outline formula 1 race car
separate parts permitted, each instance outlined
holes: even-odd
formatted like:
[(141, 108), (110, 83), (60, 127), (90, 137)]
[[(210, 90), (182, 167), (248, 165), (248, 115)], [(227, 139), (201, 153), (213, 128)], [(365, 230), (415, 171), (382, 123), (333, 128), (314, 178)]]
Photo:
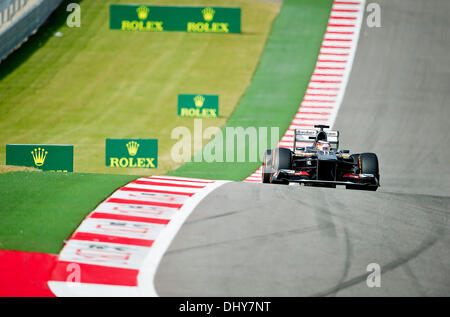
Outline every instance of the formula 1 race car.
[(379, 172), (378, 159), (375, 153), (349, 154), (348, 150), (338, 150), (339, 142), (339, 131), (326, 130), (330, 126), (322, 125), (315, 125), (313, 129), (296, 129), (294, 133), (294, 146), (293, 150), (286, 148), (278, 148), (274, 150), (266, 150), (264, 154), (262, 179), (263, 183), (282, 184), (288, 184), (292, 182), (303, 184), (309, 186), (330, 187), (334, 188), (338, 185), (345, 185), (347, 189), (355, 189), (376, 191), (379, 186)]

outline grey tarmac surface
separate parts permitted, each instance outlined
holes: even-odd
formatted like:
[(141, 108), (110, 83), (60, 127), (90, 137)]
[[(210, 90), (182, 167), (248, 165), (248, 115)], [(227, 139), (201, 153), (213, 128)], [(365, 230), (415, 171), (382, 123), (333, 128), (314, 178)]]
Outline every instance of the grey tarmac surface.
[[(341, 131), (341, 148), (347, 148), (354, 152), (375, 152), (379, 155), (382, 187), (376, 193), (340, 189), (327, 189), (263, 184), (229, 183), (216, 190), (201, 202), (180, 230), (161, 262), (155, 278), (156, 291), (162, 296), (450, 296), (450, 194), (449, 137), (450, 133), (450, 53), (450, 21), (447, 16), (450, 11), (450, 1), (386, 0), (377, 2), (382, 7), (381, 28), (369, 28), (363, 23), (358, 50), (344, 100), (335, 127)], [(378, 263), (381, 267), (381, 288), (369, 288), (366, 283), (369, 263)]]
[(442, 0), (429, 1), (419, 0), (388, 0), (376, 2), (381, 6), (381, 28), (362, 28), (356, 55), (343, 104), (337, 117), (335, 128), (341, 131), (340, 148), (350, 149), (354, 152), (375, 152), (379, 157), (383, 191), (450, 196), (450, 20), (448, 16), (450, 9), (450, 1)]

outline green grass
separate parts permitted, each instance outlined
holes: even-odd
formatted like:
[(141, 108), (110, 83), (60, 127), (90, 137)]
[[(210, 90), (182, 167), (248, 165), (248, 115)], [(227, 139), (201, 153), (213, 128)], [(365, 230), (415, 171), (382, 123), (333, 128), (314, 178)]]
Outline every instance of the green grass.
[[(278, 16), (274, 23), (258, 67), (247, 90), (230, 118), (224, 127), (280, 127), (280, 137), (284, 134), (296, 112), (302, 99), (315, 65), (331, 8), (332, 0), (285, 0)], [(246, 162), (186, 163), (171, 173), (173, 175), (191, 177), (234, 180), (239, 181), (251, 174), (260, 164), (260, 162), (248, 162), (248, 157)], [(260, 148), (257, 153), (262, 153), (266, 148)]]
[(1, 202), (0, 207), (0, 249), (29, 251), (49, 253), (58, 253), (63, 245), (63, 241), (69, 237), (87, 214), (119, 187), (137, 178), (138, 176), (47, 172), (12, 172), (0, 175)]
[[(153, 33), (109, 30), (109, 3), (136, 3), (136, 0), (108, 1), (81, 1), (81, 28), (69, 28), (64, 24), (68, 14), (65, 9), (72, 0), (66, 0), (54, 14), (45, 26), (23, 46), (0, 65), (0, 164), (5, 164), (5, 143), (46, 144), (73, 144), (75, 148), (74, 172), (83, 172), (133, 174), (164, 174), (178, 165), (170, 159), (170, 150), (176, 141), (171, 139), (171, 132), (174, 127), (185, 126), (192, 128), (193, 119), (177, 117), (177, 94), (182, 93), (220, 94), (220, 118), (203, 120), (204, 126), (223, 126), (244, 92), (255, 70), (273, 21), (281, 4), (254, 0), (212, 0), (144, 1), (149, 4), (177, 4), (235, 6), (242, 8), (242, 34), (195, 34), (183, 32), (171, 32)], [(105, 138), (130, 138), (157, 138), (159, 142), (159, 167), (155, 169), (126, 169), (105, 167)], [(63, 37), (52, 36), (58, 31), (63, 32)]]
[[(56, 13), (50, 23), (0, 67), (0, 164), (4, 163), (4, 144), (9, 143), (58, 143), (75, 145), (75, 170), (89, 172), (150, 174), (150, 170), (126, 169), (113, 169), (104, 167), (104, 143), (106, 137), (155, 137), (160, 139), (159, 168), (151, 173), (165, 173), (176, 165), (169, 158), (170, 149), (176, 141), (170, 139), (170, 132), (174, 127), (182, 125), (192, 129), (192, 119), (176, 118), (176, 97), (178, 93), (216, 93), (220, 94), (223, 117), (217, 120), (203, 120), (203, 127), (223, 125), (231, 114), (226, 126), (278, 126), (283, 130), (288, 126), (303, 95), (315, 62), (331, 5), (331, 0), (285, 0), (282, 11), (274, 26), (262, 58), (250, 85), (244, 94), (254, 71), (272, 21), (279, 8), (278, 4), (261, 1), (216, 1), (220, 5), (241, 6), (243, 10), (243, 35), (215, 35), (176, 33), (132, 33), (108, 30), (107, 5), (102, 1), (82, 1), (82, 29), (69, 29), (62, 25), (66, 17), (65, 6)], [(0, 249), (58, 253), (65, 239), (69, 237), (85, 216), (116, 189), (138, 176), (75, 173), (31, 172), (11, 172), (0, 175)], [(175, 171), (175, 175), (239, 180), (251, 173), (260, 163), (214, 163), (210, 164), (186, 164)], [(65, 33), (63, 38), (52, 37), (57, 30)], [(205, 0), (194, 4), (216, 4)], [(175, 3), (194, 3), (186, 0)]]

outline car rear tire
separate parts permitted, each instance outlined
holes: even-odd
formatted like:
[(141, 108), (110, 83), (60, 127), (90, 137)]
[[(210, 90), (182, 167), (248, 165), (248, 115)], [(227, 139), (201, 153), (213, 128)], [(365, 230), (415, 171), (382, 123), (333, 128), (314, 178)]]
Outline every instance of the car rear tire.
[[(274, 150), (273, 157), (273, 166), (275, 170), (286, 169), (291, 169), (292, 165), (292, 153), (290, 149), (284, 148), (276, 148), (278, 149)], [(287, 185), (290, 183), (287, 181), (275, 181), (272, 179), (273, 173), (270, 177), (270, 182), (274, 184), (282, 184)]]
[(364, 174), (374, 174), (379, 180), (379, 168), (378, 159), (375, 153), (361, 153), (359, 157), (361, 164), (361, 173)]
[[(377, 155), (374, 153), (364, 153), (360, 154), (352, 155), (354, 160), (358, 165), (358, 169), (359, 173), (364, 174), (373, 174), (377, 178), (379, 183), (380, 178), (379, 175), (379, 165)], [(349, 189), (355, 189), (372, 191), (376, 191), (379, 187), (375, 185), (373, 186), (361, 186), (347, 185), (346, 188)]]
[(270, 183), (271, 176), (273, 172), (272, 155), (272, 150), (266, 150), (263, 157), (262, 177), (262, 182), (265, 183)]

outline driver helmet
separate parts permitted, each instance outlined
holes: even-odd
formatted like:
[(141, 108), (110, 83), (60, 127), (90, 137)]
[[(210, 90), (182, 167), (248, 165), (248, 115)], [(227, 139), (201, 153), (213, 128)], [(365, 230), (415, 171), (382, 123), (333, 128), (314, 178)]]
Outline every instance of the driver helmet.
[(319, 151), (330, 151), (331, 147), (330, 148), (330, 143), (325, 141), (317, 141), (315, 147), (316, 150)]

